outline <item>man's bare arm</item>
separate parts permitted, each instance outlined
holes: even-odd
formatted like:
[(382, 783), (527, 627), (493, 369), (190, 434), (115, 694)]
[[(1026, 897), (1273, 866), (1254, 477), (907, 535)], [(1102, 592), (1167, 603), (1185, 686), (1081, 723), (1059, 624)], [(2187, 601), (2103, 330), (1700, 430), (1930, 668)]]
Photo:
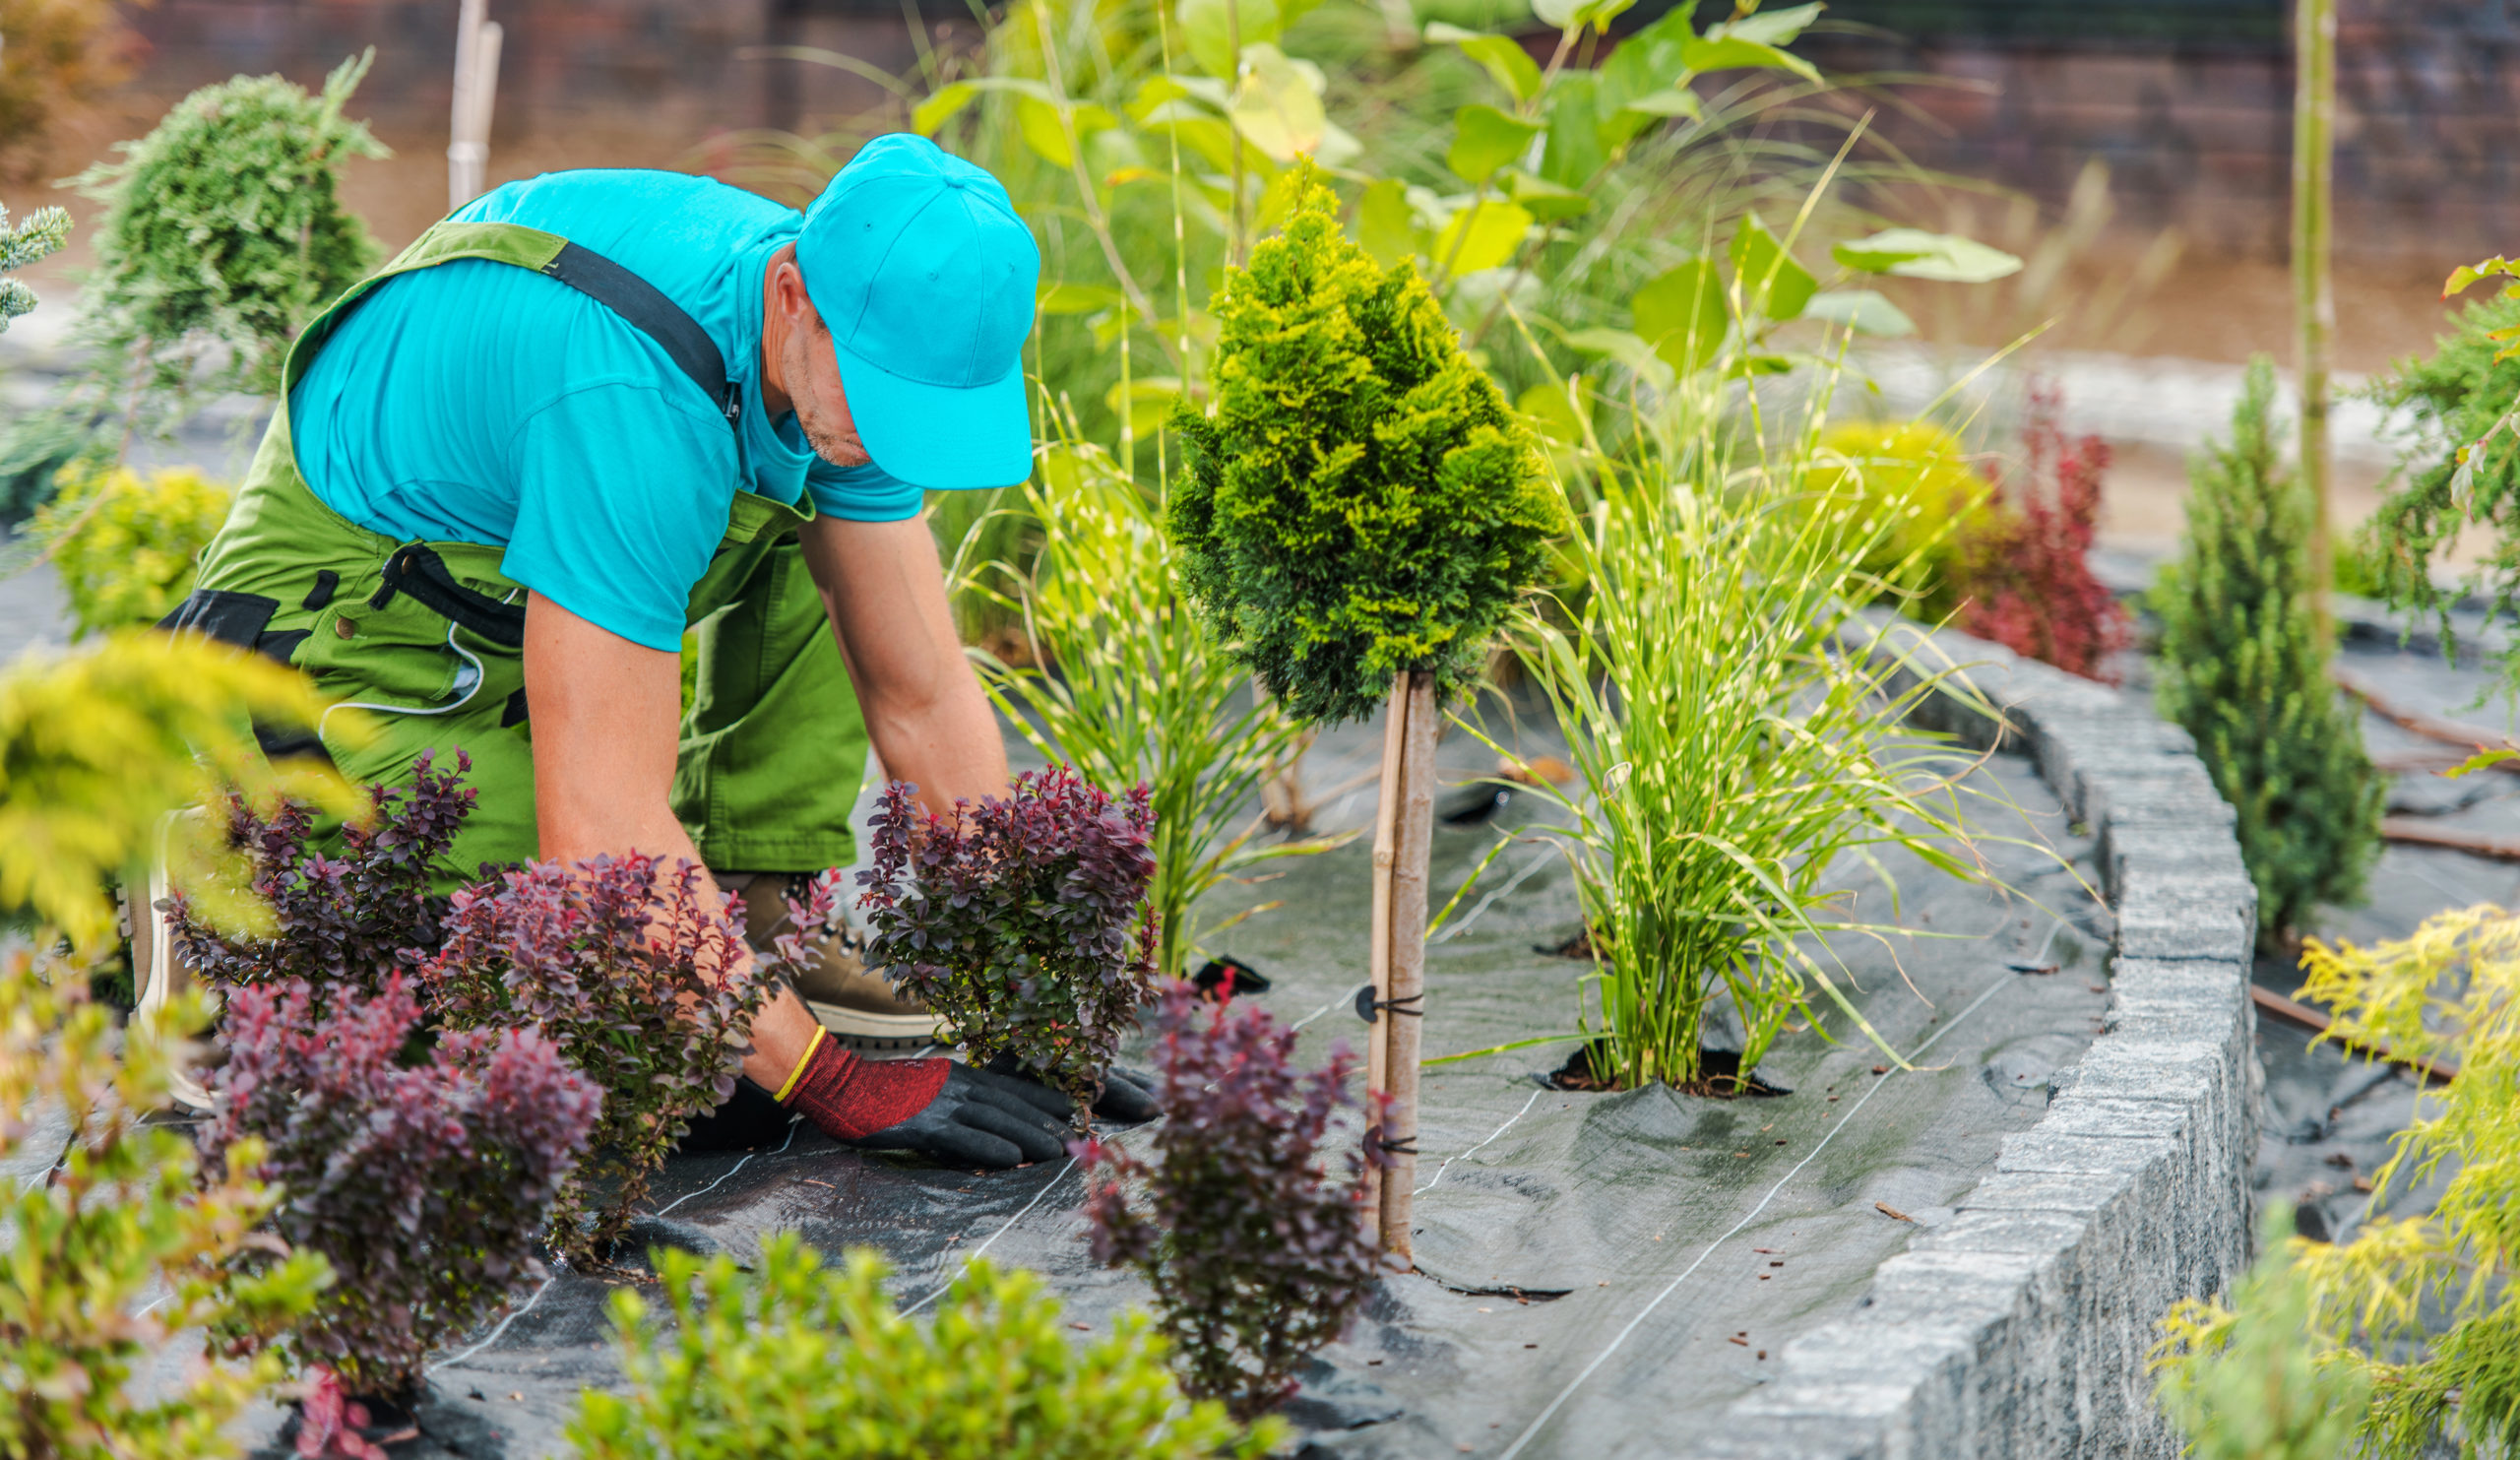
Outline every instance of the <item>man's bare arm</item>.
[[(635, 644), (575, 615), (537, 593), (528, 596), (523, 668), (534, 730), (536, 814), (540, 855), (547, 859), (585, 860), (600, 854), (646, 853), (670, 865), (679, 858), (699, 862), (697, 852), (670, 805), (680, 713), (678, 656)], [(816, 1023), (792, 992), (784, 990), (755, 1021), (744, 1073), (772, 1090), (778, 1089), (802, 1056)]]
[(948, 808), (955, 799), (1004, 793), (1009, 772), (995, 717), (961, 648), (930, 530), (921, 519), (877, 524), (825, 518), (808, 523), (800, 534), (807, 565), (820, 591), (858, 697), (873, 745), (888, 777), (914, 783), (930, 809)]

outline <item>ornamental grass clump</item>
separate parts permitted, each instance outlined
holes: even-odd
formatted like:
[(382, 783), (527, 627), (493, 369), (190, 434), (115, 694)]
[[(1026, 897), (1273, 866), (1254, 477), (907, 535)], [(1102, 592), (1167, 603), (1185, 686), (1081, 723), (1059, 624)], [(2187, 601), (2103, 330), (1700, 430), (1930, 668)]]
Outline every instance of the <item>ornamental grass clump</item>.
[(1357, 1062), (1341, 1047), (1322, 1069), (1300, 1073), (1291, 1064), (1296, 1036), (1247, 999), (1213, 1004), (1186, 984), (1174, 984), (1160, 1004), (1160, 1101), (1168, 1117), (1154, 1133), (1154, 1160), (1143, 1161), (1119, 1147), (1090, 1140), (1073, 1148), (1088, 1170), (1104, 1174), (1086, 1207), (1095, 1258), (1137, 1269), (1157, 1292), (1159, 1329), (1168, 1337), (1185, 1393), (1221, 1400), (1243, 1419), (1269, 1410), (1293, 1393), (1298, 1366), (1344, 1331), (1379, 1278), (1377, 1243), (1366, 1222), (1367, 1163), (1387, 1160), (1370, 1140), (1349, 1149), (1334, 1171), (1329, 1148), (1333, 1116), (1354, 1104), (1345, 1087)]
[(858, 875), (868, 931), (867, 961), (947, 1021), (976, 1063), (1008, 1053), (1088, 1110), (1100, 1094), (1099, 1080), (1152, 992), (1157, 930), (1144, 899), (1156, 866), (1147, 847), (1155, 825), (1148, 788), (1141, 784), (1117, 800), (1062, 766), (1016, 776), (1009, 796), (956, 802), (950, 817), (921, 811), (908, 783), (890, 783), (870, 827), (875, 861)]
[(791, 1232), (769, 1237), (749, 1272), (722, 1254), (706, 1263), (677, 1250), (658, 1252), (659, 1276), (674, 1321), (660, 1325), (636, 1291), (621, 1289), (610, 1300), (630, 1393), (586, 1389), (568, 1434), (588, 1460), (748, 1460), (765, 1455), (811, 1455), (820, 1460), (1190, 1460), (1269, 1454), (1285, 1434), (1274, 1421), (1243, 1429), (1212, 1402), (1185, 1403), (1163, 1366), (1166, 1346), (1140, 1313), (1123, 1312), (1110, 1333), (1081, 1348), (1073, 1344), (1058, 1302), (1033, 1274), (974, 1258), (946, 1291), (929, 1324), (905, 1316), (883, 1287), (890, 1268), (872, 1249), (855, 1248), (833, 1270)]
[[(553, 1223), (553, 1244), (575, 1257), (609, 1254), (654, 1173), (698, 1117), (730, 1098), (753, 1019), (773, 994), (783, 965), (775, 958), (751, 958), (734, 906), (712, 895), (704, 868), (636, 853), (574, 863), (529, 862), (453, 895), (441, 925), (441, 941), (417, 966), (433, 1013), (448, 1031), (472, 1031), (534, 1026), (602, 1092), (602, 1111), (592, 1135), (593, 1158), (566, 1180)], [(806, 927), (808, 911), (790, 905), (794, 924)], [(833, 879), (817, 883), (827, 914)]]
[(1537, 604), (1525, 612), (1515, 651), (1564, 730), (1579, 789), (1531, 788), (1560, 806), (1593, 958), (1590, 1075), (1623, 1089), (1655, 1081), (1708, 1094), (1738, 1094), (1738, 1077), (1705, 1078), (1702, 1043), (1711, 1004), (1726, 999), (1739, 1020), (1738, 1074), (1747, 1076), (1792, 1023), (1810, 1018), (1813, 985), (1876, 1045), (1881, 1041), (1849, 998), (1827, 945), (1833, 935), (1904, 936), (1897, 924), (1858, 920), (1843, 872), (1897, 848), (1955, 877), (1984, 875), (1963, 814), (1974, 758), (1905, 724), (1911, 707), (1943, 689), (1949, 670), (1875, 634), (1858, 614), (1881, 581), (1862, 567), (1894, 531), (1890, 514), (1852, 495), (1815, 502), (1805, 488), (1821, 422), (1783, 422), (1780, 447), (1745, 435), (1727, 417), (1721, 363), (1673, 384), (1671, 450), (1630, 462), (1601, 457), (1568, 554), (1587, 589), (1580, 602)]
[(202, 1135), (212, 1161), (237, 1150), (248, 1171), (283, 1194), (269, 1227), (293, 1249), (322, 1254), (337, 1277), (309, 1316), (293, 1326), (283, 1348), (301, 1366), (329, 1370), (351, 1393), (406, 1398), (415, 1389), (428, 1352), (470, 1328), (518, 1286), (541, 1275), (534, 1252), (584, 1151), (603, 1099), (597, 1085), (570, 1067), (546, 1034), (531, 1029), (421, 1034), (419, 1005), (397, 972), (360, 999), (324, 998), (302, 979), (240, 988), (228, 1000), (222, 1023), (227, 1059), (211, 1077), (215, 1111)]
[(2190, 731), (2219, 792), (2236, 809), (2238, 841), (2258, 893), (2258, 923), (2269, 945), (2291, 937), (2318, 905), (2353, 902), (2379, 848), (2379, 825), (2388, 787), (2363, 752), (2360, 708), (2343, 703), (2327, 672), (2334, 648), (2315, 620), (2309, 546), (2313, 503), (2277, 447), (2273, 363), (2260, 355), (2250, 365), (2228, 446), (2215, 442), (2193, 466), (2184, 553), (2166, 569), (2151, 598), (2162, 620), (2158, 697), (2163, 715)]
[(1214, 632), (1300, 721), (1342, 722), (1369, 717), (1390, 697), (1396, 672), (1430, 669), (1438, 701), (1461, 699), (1479, 680), (1492, 637), (1544, 566), (1544, 546), (1565, 522), (1544, 479), (1536, 439), (1462, 348), (1458, 333), (1408, 260), (1384, 269), (1342, 231), (1336, 195), (1307, 175), (1282, 233), (1254, 245), (1247, 268), (1230, 269), (1211, 307), (1218, 321), (1212, 416), (1183, 406), (1174, 414), (1185, 470), (1168, 507), (1184, 589)]
[[(2483, 905), (2435, 914), (2406, 939), (2364, 947), (2305, 940), (2301, 996), (2333, 1011), (2333, 1024), (2320, 1038), (2357, 1049), (2385, 1048), (2409, 1064), (2455, 1062), (2456, 1077), (2432, 1090), (2372, 1178), (2371, 1206), (2349, 1242), (2331, 1243), (2293, 1238), (2282, 1248), (2307, 1304), (2245, 1283), (2230, 1299), (2183, 1300), (2162, 1323), (2162, 1398), (2176, 1417), (2192, 1391), (2221, 1389), (2247, 1404), (2268, 1405), (2262, 1385), (2224, 1382), (2211, 1370), (2236, 1349), (2259, 1355), (2280, 1342), (2307, 1352), (2322, 1390), (2342, 1411), (2353, 1449), (2319, 1451), (2394, 1460), (2447, 1453), (2500, 1455), (2520, 1443), (2520, 1289), (2511, 1282), (2520, 1253), (2520, 1122), (2513, 1119), (2513, 1090), (2520, 1085), (2520, 915)], [(2394, 1197), (2438, 1180), (2428, 1216), (2391, 1217)], [(2244, 1433), (2259, 1421), (2242, 1411), (2226, 1416)], [(2303, 1422), (2318, 1417), (2302, 1395)], [(2251, 1342), (2251, 1325), (2273, 1331)]]
[[(279, 1247), (253, 1231), (283, 1196), (256, 1174), (262, 1154), (250, 1140), (231, 1147), (203, 1169), (191, 1140), (176, 1127), (147, 1122), (166, 1102), (171, 1060), (156, 1041), (119, 1041), (111, 1012), (83, 996), (84, 980), (42, 969), (21, 949), (0, 960), (0, 1159), (26, 1172), (31, 1154), (60, 1161), (34, 1179), (0, 1179), (0, 1233), (6, 1233), (7, 1261), (0, 1263), (0, 1455), (68, 1460), (179, 1460), (235, 1455), (230, 1422), (283, 1377), (280, 1358), (268, 1352), (240, 1362), (185, 1339), (193, 1362), (153, 1386), (136, 1383), (181, 1336), (211, 1330), (252, 1343), (305, 1313), (331, 1277), (321, 1256)], [(198, 998), (177, 1001), (166, 1022), (190, 1035), (204, 1022)]]

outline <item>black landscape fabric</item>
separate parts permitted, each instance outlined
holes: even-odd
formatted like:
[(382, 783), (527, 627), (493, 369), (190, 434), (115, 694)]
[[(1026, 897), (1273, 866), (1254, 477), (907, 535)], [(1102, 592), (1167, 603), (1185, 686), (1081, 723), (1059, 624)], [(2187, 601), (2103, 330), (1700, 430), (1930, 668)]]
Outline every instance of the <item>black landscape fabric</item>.
[[(1580, 1094), (1544, 1083), (1574, 1049), (1572, 1041), (1428, 1069), (1423, 1080), (1416, 1273), (1391, 1279), (1345, 1340), (1328, 1351), (1290, 1411), (1316, 1456), (1670, 1455), (1765, 1379), (1793, 1336), (1855, 1310), (1878, 1265), (1937, 1222), (1992, 1168), (2000, 1139), (2040, 1118), (2054, 1071), (2075, 1062), (2099, 1031), (2106, 1000), (2107, 913), (2092, 900), (2090, 850), (2023, 760), (1993, 756), (1975, 781), (2019, 809), (1984, 802), (1985, 856), (2015, 896), (1954, 883), (1904, 857), (1890, 860), (1900, 907), (1869, 869), (1847, 868), (1861, 919), (1903, 921), (1918, 937), (1840, 940), (1844, 988), (1914, 1070), (1900, 1070), (1814, 990), (1826, 1034), (1789, 1034), (1758, 1070), (1790, 1095), (1726, 1100), (1648, 1090)], [(659, 1179), (636, 1240), (747, 1257), (770, 1233), (791, 1230), (828, 1253), (869, 1244), (889, 1256), (903, 1306), (922, 1310), (974, 1254), (1042, 1272), (1074, 1320), (1097, 1328), (1149, 1294), (1136, 1278), (1096, 1267), (1081, 1240), (1082, 1176), (1064, 1162), (982, 1176), (850, 1151), (799, 1125), (759, 1150), (678, 1155)], [(1577, 912), (1566, 864), (1534, 831), (1528, 794), (1480, 823), (1438, 826), (1435, 876), (1439, 904), (1497, 835), (1519, 836), (1430, 947), (1425, 1047), (1431, 1056), (1575, 1029), (1582, 962), (1544, 954), (1576, 932)], [(437, 1359), (412, 1456), (558, 1454), (581, 1387), (621, 1382), (604, 1303), (613, 1287), (654, 1281), (642, 1262), (612, 1274), (560, 1271), (542, 1291)], [(1368, 852), (1361, 840), (1320, 857), (1268, 864), (1285, 876), (1229, 894), (1284, 902), (1220, 940), (1274, 981), (1265, 1006), (1304, 1028), (1304, 1057), (1317, 1064), (1335, 1039), (1362, 1045), (1353, 994), (1365, 978)], [(1380, 735), (1367, 726), (1328, 737), (1314, 750), (1314, 784), (1337, 784), (1373, 757)], [(1457, 736), (1444, 745), (1447, 780), (1483, 771), (1477, 743)], [(1333, 831), (1371, 816), (1370, 789), (1323, 811)], [(280, 1455), (276, 1410), (253, 1418), (265, 1454)], [(1119, 1137), (1142, 1147), (1151, 1126)]]

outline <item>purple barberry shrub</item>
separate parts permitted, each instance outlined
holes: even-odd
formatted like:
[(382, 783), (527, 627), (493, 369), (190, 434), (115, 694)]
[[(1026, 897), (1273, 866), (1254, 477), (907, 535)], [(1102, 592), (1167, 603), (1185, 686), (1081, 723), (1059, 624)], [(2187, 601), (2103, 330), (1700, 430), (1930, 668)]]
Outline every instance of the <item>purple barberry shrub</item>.
[(704, 869), (684, 859), (668, 868), (656, 857), (638, 854), (575, 863), (531, 862), (455, 894), (444, 918), (442, 943), (419, 966), (434, 1014), (453, 1031), (535, 1025), (604, 1094), (592, 1158), (570, 1182), (553, 1228), (553, 1245), (578, 1256), (606, 1254), (627, 1224), (653, 1174), (698, 1116), (730, 1097), (753, 1020), (775, 987), (776, 962), (750, 959), (729, 902), (711, 894)]
[(366, 822), (346, 825), (338, 857), (308, 850), (315, 816), (303, 803), (284, 803), (267, 820), (238, 797), (230, 797), (227, 838), (252, 867), (251, 891), (273, 912), (278, 931), (269, 939), (229, 940), (194, 920), (182, 894), (167, 900), (176, 950), (202, 980), (220, 987), (234, 987), (305, 980), (327, 995), (338, 985), (372, 997), (392, 971), (415, 958), (405, 951), (434, 946), (446, 899), (431, 894), (431, 866), (445, 855), (474, 803), (476, 792), (460, 784), (470, 758), (459, 751), (454, 772), (435, 771), (426, 752), (416, 761), (410, 787), (370, 786), (372, 812)]
[(869, 929), (867, 960), (947, 1021), (976, 1063), (1009, 1052), (1087, 1108), (1098, 1094), (1100, 1078), (1153, 991), (1156, 925), (1145, 897), (1156, 866), (1148, 845), (1155, 817), (1143, 783), (1117, 801), (1062, 766), (1015, 777), (1009, 797), (956, 802), (950, 818), (920, 811), (909, 783), (892, 782), (871, 824), (874, 865), (858, 877)]
[(353, 1393), (407, 1393), (432, 1347), (469, 1329), (519, 1285), (540, 1275), (534, 1253), (557, 1198), (579, 1165), (601, 1101), (595, 1084), (567, 1066), (549, 1039), (530, 1029), (442, 1033), (422, 1063), (406, 1063), (420, 1010), (400, 974), (387, 974), (371, 998), (324, 1002), (302, 979), (237, 988), (222, 1019), (228, 1058), (211, 1077), (216, 1106), (202, 1135), (214, 1170), (236, 1142), (259, 1137), (268, 1154), (254, 1174), (285, 1192), (270, 1225), (290, 1247), (324, 1254), (337, 1279), (284, 1342), (300, 1365), (332, 1369)]
[(1136, 1268), (1156, 1291), (1159, 1325), (1170, 1340), (1184, 1392), (1221, 1400), (1245, 1421), (1292, 1393), (1299, 1365), (1343, 1332), (1378, 1279), (1378, 1249), (1363, 1211), (1366, 1164), (1383, 1160), (1369, 1133), (1333, 1168), (1326, 1148), (1335, 1112), (1354, 1106), (1345, 1087), (1357, 1062), (1341, 1045), (1323, 1069), (1299, 1073), (1291, 1063), (1296, 1036), (1247, 999), (1221, 1004), (1203, 999), (1191, 984), (1177, 982), (1164, 992), (1158, 1014), (1159, 1099), (1169, 1118), (1154, 1129), (1152, 1164), (1093, 1139), (1070, 1147), (1089, 1172), (1102, 1174), (1085, 1207), (1096, 1260)]

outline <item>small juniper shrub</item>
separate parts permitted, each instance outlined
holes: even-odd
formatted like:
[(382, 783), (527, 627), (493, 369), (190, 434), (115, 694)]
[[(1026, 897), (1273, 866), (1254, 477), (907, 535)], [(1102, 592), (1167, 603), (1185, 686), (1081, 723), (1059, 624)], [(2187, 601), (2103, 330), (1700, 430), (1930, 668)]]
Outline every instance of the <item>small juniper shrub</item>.
[(1008, 1051), (1075, 1099), (1081, 1111), (1092, 1104), (1101, 1075), (1152, 993), (1157, 928), (1145, 899), (1156, 863), (1148, 849), (1155, 817), (1143, 783), (1117, 801), (1062, 766), (1016, 777), (1009, 797), (957, 802), (950, 818), (919, 811), (908, 783), (888, 785), (871, 827), (875, 863), (858, 877), (869, 928), (869, 961), (946, 1019), (978, 1063)]
[(354, 1393), (391, 1394), (410, 1389), (431, 1348), (470, 1327), (537, 1269), (533, 1253), (560, 1190), (580, 1162), (601, 1101), (595, 1084), (569, 1067), (547, 1036), (530, 1029), (442, 1033), (422, 1063), (406, 1062), (421, 1010), (400, 973), (389, 973), (373, 996), (329, 1000), (301, 979), (238, 988), (224, 1012), (228, 1059), (212, 1077), (216, 1109), (203, 1136), (211, 1161), (261, 1145), (255, 1177), (285, 1192), (270, 1225), (290, 1247), (326, 1257), (338, 1279), (285, 1344), (299, 1364), (331, 1370)]
[(974, 1259), (944, 1294), (931, 1324), (905, 1317), (884, 1286), (888, 1265), (871, 1249), (853, 1249), (837, 1269), (788, 1232), (769, 1238), (749, 1271), (723, 1255), (704, 1263), (680, 1251), (660, 1252), (659, 1278), (673, 1317), (661, 1325), (637, 1292), (622, 1288), (610, 1301), (630, 1392), (584, 1391), (570, 1436), (587, 1460), (744, 1460), (763, 1455), (813, 1455), (819, 1460), (1192, 1460), (1268, 1454), (1284, 1436), (1284, 1426), (1270, 1420), (1242, 1430), (1213, 1401), (1185, 1404), (1162, 1363), (1166, 1345), (1140, 1312), (1121, 1313), (1110, 1333), (1081, 1348), (1071, 1343), (1058, 1301), (1034, 1274)]
[(459, 750), (454, 771), (435, 770), (429, 753), (421, 754), (409, 789), (370, 786), (371, 818), (346, 825), (339, 857), (309, 850), (316, 813), (302, 802), (284, 802), (269, 819), (257, 814), (241, 797), (230, 797), (227, 839), (252, 867), (251, 890), (272, 911), (277, 930), (268, 938), (230, 939), (204, 924), (181, 893), (169, 900), (175, 949), (204, 981), (226, 988), (303, 980), (323, 994), (342, 986), (372, 997), (392, 972), (437, 944), (446, 900), (430, 894), (430, 867), (445, 854), (476, 800), (476, 792), (461, 784), (471, 760)]
[(419, 966), (434, 1015), (451, 1031), (536, 1025), (604, 1095), (591, 1159), (567, 1184), (552, 1230), (554, 1245), (575, 1256), (608, 1254), (657, 1170), (696, 1117), (729, 1098), (753, 1019), (774, 989), (780, 967), (775, 959), (747, 960), (739, 917), (711, 895), (703, 868), (634, 854), (577, 863), (530, 862), (454, 895), (442, 923), (442, 942)]
[[(1156, 1291), (1160, 1329), (1169, 1338), (1185, 1393), (1223, 1400), (1245, 1420), (1288, 1398), (1302, 1361), (1342, 1333), (1377, 1280), (1378, 1254), (1362, 1210), (1365, 1164), (1383, 1159), (1369, 1137), (1333, 1173), (1325, 1146), (1335, 1112), (1352, 1104), (1345, 1087), (1357, 1061), (1341, 1047), (1323, 1069), (1300, 1073), (1290, 1064), (1296, 1036), (1249, 1001), (1210, 1002), (1186, 982), (1167, 987), (1159, 1006), (1160, 1100), (1169, 1118), (1155, 1130), (1153, 1164), (1092, 1139), (1071, 1146), (1088, 1170), (1105, 1173), (1085, 1207), (1096, 1260), (1139, 1269)], [(1132, 1201), (1124, 1182), (1143, 1182), (1144, 1196)]]
[(2034, 386), (2024, 439), (2028, 466), (1999, 482), (1993, 510), (1971, 519), (1955, 570), (1962, 600), (1958, 627), (2081, 676), (2110, 681), (2107, 659), (2132, 641), (2130, 616), (2088, 567), (2110, 451), (2096, 435), (2069, 439), (2058, 425), (2060, 396), (2052, 387)]

